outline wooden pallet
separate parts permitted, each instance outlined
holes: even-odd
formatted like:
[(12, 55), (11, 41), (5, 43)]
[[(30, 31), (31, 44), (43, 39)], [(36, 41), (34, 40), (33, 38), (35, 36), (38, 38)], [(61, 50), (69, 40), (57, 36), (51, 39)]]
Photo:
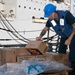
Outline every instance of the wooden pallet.
[(68, 72), (66, 71), (62, 72), (56, 73), (47, 73), (37, 74), (40, 75), (68, 75)]

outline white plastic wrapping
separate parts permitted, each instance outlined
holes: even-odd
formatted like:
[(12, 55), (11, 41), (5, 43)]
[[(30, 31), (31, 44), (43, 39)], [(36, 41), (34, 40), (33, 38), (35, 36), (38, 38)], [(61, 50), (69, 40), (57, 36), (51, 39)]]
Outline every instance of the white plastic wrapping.
[(69, 68), (62, 64), (55, 61), (48, 61), (47, 59), (47, 61), (43, 59), (37, 58), (36, 59), (24, 60), (20, 63), (8, 63), (1, 66), (0, 67), (0, 75), (36, 75), (40, 73), (49, 71), (49, 73), (62, 71), (69, 70)]

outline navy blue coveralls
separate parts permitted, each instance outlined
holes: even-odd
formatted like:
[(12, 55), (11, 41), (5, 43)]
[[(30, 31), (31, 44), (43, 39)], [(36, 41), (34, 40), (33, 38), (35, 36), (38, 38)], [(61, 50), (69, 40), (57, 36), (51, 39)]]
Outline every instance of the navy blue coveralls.
[[(71, 72), (69, 72), (69, 75), (75, 75), (75, 36), (73, 36), (72, 40), (71, 40), (71, 43), (70, 42), (69, 49), (70, 49), (70, 53), (69, 54), (70, 67), (74, 69)], [(69, 11), (67, 11), (66, 15), (65, 15), (65, 20), (67, 24), (70, 25), (72, 27), (72, 26), (75, 23), (75, 19), (74, 16)], [(60, 40), (59, 53), (64, 53), (65, 54), (66, 53), (67, 46), (64, 44), (68, 37), (68, 36), (65, 36), (65, 37), (61, 36), (61, 40)], [(46, 23), (46, 27), (53, 27), (51, 26), (50, 20), (47, 21), (47, 23)], [(58, 16), (60, 16), (60, 14), (58, 13), (58, 10), (57, 11), (55, 11), (58, 14)], [(57, 23), (59, 23), (59, 20), (56, 20)], [(62, 15), (62, 18), (64, 18), (64, 16)], [(59, 35), (56, 31), (55, 32)], [(63, 10), (62, 12), (64, 12)], [(59, 12), (60, 12), (60, 11)], [(64, 14), (65, 14), (65, 13)], [(60, 18), (60, 17), (59, 18)], [(65, 25), (65, 24), (64, 24)]]

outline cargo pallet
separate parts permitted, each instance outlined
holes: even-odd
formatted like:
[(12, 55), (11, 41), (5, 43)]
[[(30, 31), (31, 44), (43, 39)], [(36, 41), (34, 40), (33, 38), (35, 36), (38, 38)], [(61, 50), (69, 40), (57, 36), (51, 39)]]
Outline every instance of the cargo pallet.
[(68, 75), (68, 72), (66, 71), (61, 71), (63, 72), (55, 73), (43, 73), (37, 75)]

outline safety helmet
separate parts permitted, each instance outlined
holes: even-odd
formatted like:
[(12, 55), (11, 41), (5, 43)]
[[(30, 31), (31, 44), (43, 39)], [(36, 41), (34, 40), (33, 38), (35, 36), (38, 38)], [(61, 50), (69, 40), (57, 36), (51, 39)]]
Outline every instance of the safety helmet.
[(52, 4), (47, 4), (44, 8), (44, 17), (48, 17), (56, 10), (56, 6)]

